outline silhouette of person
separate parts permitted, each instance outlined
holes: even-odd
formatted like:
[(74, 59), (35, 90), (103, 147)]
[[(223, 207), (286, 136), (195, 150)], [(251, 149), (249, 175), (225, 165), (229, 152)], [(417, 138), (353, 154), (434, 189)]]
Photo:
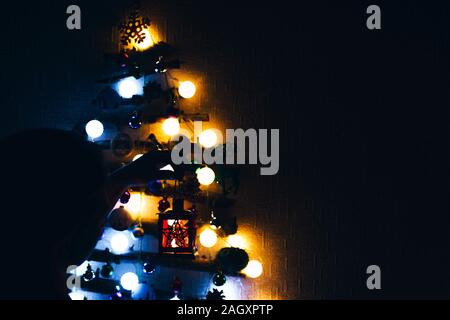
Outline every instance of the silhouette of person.
[(10, 136), (0, 141), (2, 153), (0, 169), (2, 204), (0, 242), (2, 258), (0, 265), (0, 299), (68, 299), (67, 276), (66, 271), (68, 266), (81, 264), (89, 255), (101, 234), (107, 216), (123, 192), (130, 186), (148, 182), (149, 180), (172, 178), (174, 173), (170, 171), (159, 171), (161, 167), (170, 163), (170, 152), (152, 152), (109, 175), (104, 170), (102, 154), (96, 145), (73, 133), (54, 129), (35, 129)]

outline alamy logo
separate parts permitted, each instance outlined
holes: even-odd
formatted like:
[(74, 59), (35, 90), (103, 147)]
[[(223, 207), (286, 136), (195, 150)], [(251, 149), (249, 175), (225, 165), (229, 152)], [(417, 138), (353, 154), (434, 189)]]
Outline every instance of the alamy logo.
[(375, 265), (371, 265), (367, 267), (366, 273), (370, 275), (366, 281), (366, 285), (369, 290), (373, 290), (375, 289), (380, 290), (381, 288), (381, 270), (379, 266)]
[[(180, 133), (170, 139), (177, 143), (172, 150), (171, 154), (171, 158), (174, 164), (204, 163), (208, 165), (217, 164), (242, 164), (261, 165), (260, 172), (261, 175), (274, 175), (278, 173), (279, 167), (279, 129), (249, 129), (245, 130), (241, 129), (226, 129), (225, 139), (219, 130), (212, 129), (217, 137), (217, 143), (212, 147), (203, 149), (199, 143), (191, 144), (191, 134), (186, 130), (180, 129)], [(202, 128), (202, 123), (199, 121), (194, 121), (194, 135), (193, 140), (198, 143)]]
[(69, 30), (80, 30), (81, 28), (81, 10), (79, 6), (75, 5), (71, 5), (67, 7), (66, 12), (66, 13), (71, 15), (66, 19), (66, 25)]
[(371, 5), (367, 8), (366, 13), (371, 15), (367, 18), (366, 25), (369, 30), (380, 30), (381, 28), (381, 10), (379, 6), (375, 5)]
[(71, 275), (67, 278), (66, 284), (68, 289), (72, 290), (75, 289), (80, 289), (81, 287), (81, 278), (78, 274), (77, 276), (77, 268), (79, 268), (75, 265), (71, 265), (67, 267), (66, 273)]

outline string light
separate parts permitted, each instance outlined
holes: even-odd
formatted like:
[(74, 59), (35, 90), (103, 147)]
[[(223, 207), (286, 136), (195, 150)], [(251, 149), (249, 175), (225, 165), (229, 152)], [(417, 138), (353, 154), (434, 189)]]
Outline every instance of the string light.
[(259, 261), (255, 260), (250, 260), (248, 264), (245, 269), (242, 270), (243, 273), (247, 276), (251, 278), (258, 278), (263, 272), (262, 264)]
[(207, 227), (200, 235), (200, 242), (203, 246), (208, 248), (212, 247), (216, 244), (217, 240), (217, 236), (215, 232), (212, 230), (208, 228)]
[(103, 134), (104, 130), (104, 126), (103, 125), (100, 121), (96, 120), (91, 120), (86, 124), (85, 129), (86, 132), (91, 139), (95, 139), (99, 137)]
[(216, 134), (213, 130), (209, 129), (202, 132), (199, 137), (199, 142), (203, 147), (207, 148), (211, 148), (217, 145), (218, 139), (217, 135)]
[(120, 283), (123, 288), (127, 290), (132, 291), (136, 290), (139, 285), (139, 280), (137, 275), (133, 272), (128, 272), (123, 275), (120, 280)]
[(127, 77), (119, 82), (118, 87), (118, 92), (121, 97), (126, 98), (131, 98), (135, 95), (139, 95), (143, 93), (143, 88), (141, 82), (136, 79), (133, 77)]
[(129, 247), (129, 239), (125, 234), (121, 233), (117, 233), (112, 237), (110, 242), (111, 246), (111, 248), (115, 253), (119, 254), (123, 253), (127, 251)]
[(193, 97), (195, 95), (196, 89), (195, 85), (190, 81), (182, 81), (184, 82), (180, 82), (179, 86), (178, 91), (181, 97), (188, 99)]
[(215, 178), (215, 174), (213, 170), (207, 166), (196, 171), (197, 177), (198, 180), (201, 185), (207, 186), (214, 182)]
[(178, 119), (173, 117), (171, 117), (164, 120), (163, 125), (163, 132), (169, 136), (174, 136), (178, 134), (180, 130), (180, 125)]

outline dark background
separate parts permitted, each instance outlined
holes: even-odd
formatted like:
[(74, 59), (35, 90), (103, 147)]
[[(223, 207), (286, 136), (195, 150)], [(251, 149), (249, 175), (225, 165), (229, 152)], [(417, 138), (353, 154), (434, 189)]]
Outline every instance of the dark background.
[[(265, 263), (265, 275), (259, 286), (274, 297), (294, 299), (301, 298), (449, 298), (449, 282), (448, 137), (450, 8), (448, 3), (420, 1), (294, 1), (240, 2), (228, 1), (166, 1), (141, 1), (144, 10), (161, 29), (166, 41), (180, 48), (187, 68), (203, 74), (206, 83), (202, 95), (202, 110), (219, 119), (225, 128), (279, 128), (281, 133), (280, 172), (273, 177), (259, 177), (258, 169), (250, 168), (244, 172), (237, 211), (243, 222), (261, 230), (261, 245), (271, 259)], [(102, 74), (103, 51), (117, 49), (114, 27), (131, 1), (75, 1), (82, 8), (82, 31), (67, 31), (65, 24), (68, 1), (13, 2), (1, 5), (2, 38), (0, 83), (2, 115), (1, 137), (27, 128), (50, 127), (69, 129), (99, 112), (90, 104), (100, 87), (93, 82)], [(372, 264), (380, 265), (382, 272), (382, 291), (367, 291), (365, 269)], [(370, 31), (366, 28), (366, 7), (376, 3), (382, 8), (382, 30)], [(3, 149), (3, 157), (14, 157)]]

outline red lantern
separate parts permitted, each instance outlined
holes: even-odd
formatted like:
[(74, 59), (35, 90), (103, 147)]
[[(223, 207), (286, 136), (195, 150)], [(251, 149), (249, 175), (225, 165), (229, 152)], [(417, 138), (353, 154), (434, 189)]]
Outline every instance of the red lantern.
[(196, 233), (196, 229), (195, 224), (196, 214), (189, 211), (182, 210), (178, 211), (171, 210), (164, 213), (159, 213), (159, 229), (160, 233), (159, 244), (159, 249), (160, 253), (185, 254), (193, 254), (194, 252)]

